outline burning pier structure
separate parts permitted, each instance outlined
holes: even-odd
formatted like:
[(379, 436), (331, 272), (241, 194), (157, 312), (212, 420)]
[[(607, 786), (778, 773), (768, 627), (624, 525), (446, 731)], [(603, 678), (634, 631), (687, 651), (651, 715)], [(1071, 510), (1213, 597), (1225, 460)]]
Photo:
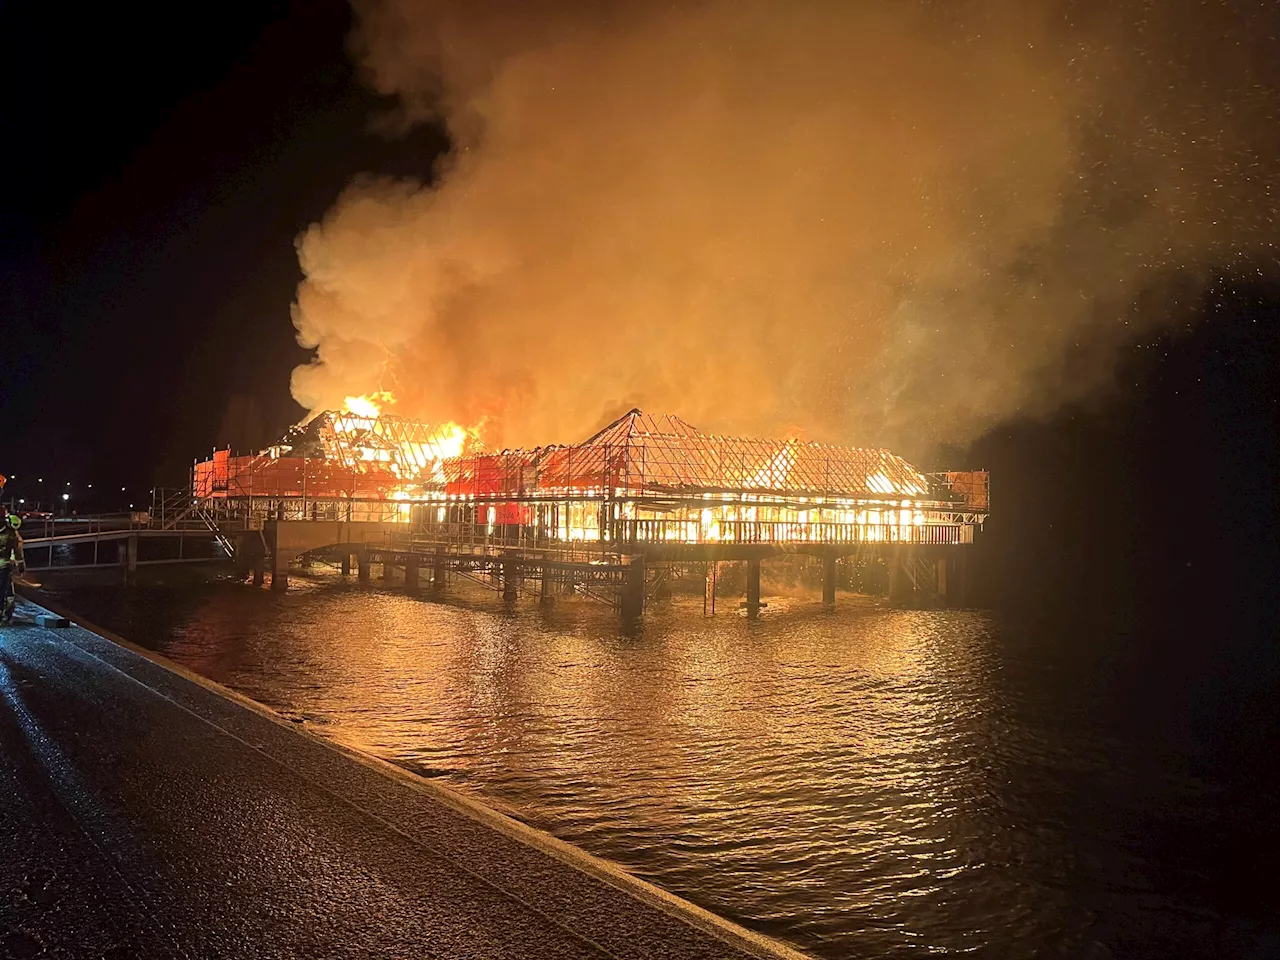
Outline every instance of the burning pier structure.
[(289, 562), (331, 557), (368, 578), (370, 565), (402, 570), (412, 588), (425, 568), (438, 588), (450, 574), (467, 576), (500, 590), (509, 599), (532, 590), (544, 601), (569, 591), (610, 601), (627, 617), (637, 616), (674, 570), (703, 575), (709, 609), (714, 609), (720, 563), (745, 563), (747, 615), (760, 610), (760, 562), (781, 555), (809, 555), (822, 560), (824, 603), (834, 605), (837, 561), (844, 557), (873, 558), (887, 567), (888, 592), (896, 601), (912, 605), (963, 602), (968, 548), (988, 514), (988, 475), (984, 472), (923, 473), (890, 451), (790, 440), (749, 439), (706, 434), (675, 416), (652, 416), (634, 409), (581, 443), (492, 452), (461, 427), (434, 428), (399, 417), (324, 413), (258, 455), (234, 458), (224, 451), (193, 467), (190, 509), (208, 522), (245, 570), (261, 582), (268, 566), (275, 587), (285, 587)]

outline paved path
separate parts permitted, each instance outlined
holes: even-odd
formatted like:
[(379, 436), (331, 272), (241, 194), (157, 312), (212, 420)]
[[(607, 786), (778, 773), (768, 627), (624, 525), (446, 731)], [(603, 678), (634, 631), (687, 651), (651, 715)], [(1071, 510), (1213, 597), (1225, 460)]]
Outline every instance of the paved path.
[(612, 875), (609, 868), (452, 795), (322, 742), (259, 709), (85, 630), (18, 626), (0, 629), (0, 957), (381, 958), (729, 958), (782, 955), (635, 881)]

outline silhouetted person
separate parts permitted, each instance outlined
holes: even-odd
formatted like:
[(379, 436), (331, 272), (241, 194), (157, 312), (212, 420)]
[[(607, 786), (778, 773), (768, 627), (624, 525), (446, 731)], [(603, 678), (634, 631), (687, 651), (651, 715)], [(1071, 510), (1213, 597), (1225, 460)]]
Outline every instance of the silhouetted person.
[(21, 525), (21, 519), (17, 515), (9, 514), (4, 516), (4, 521), (0, 528), (0, 601), (3, 605), (0, 609), (0, 621), (7, 624), (11, 622), (16, 602), (16, 597), (13, 585), (13, 577), (15, 569), (19, 577), (25, 573), (25, 561), (22, 541), (18, 531)]

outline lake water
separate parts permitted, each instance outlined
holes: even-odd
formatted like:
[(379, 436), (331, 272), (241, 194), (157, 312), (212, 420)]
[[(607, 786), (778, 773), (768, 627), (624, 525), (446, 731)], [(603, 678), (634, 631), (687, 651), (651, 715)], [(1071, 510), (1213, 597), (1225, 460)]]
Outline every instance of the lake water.
[(319, 573), (294, 579), (284, 596), (219, 578), (193, 582), (189, 577), (135, 588), (50, 584), (50, 592), (80, 614), (338, 739), (493, 801), (526, 820), (726, 916), (824, 957), (906, 958), (958, 953), (1000, 957), (1280, 956), (1276, 927), (1257, 903), (1239, 901), (1232, 863), (1236, 846), (1268, 816), (1248, 777), (1230, 775), (1259, 758), (1235, 758), (1224, 774), (1205, 747), (1204, 698), (1189, 703), (1167, 669), (1147, 670), (1153, 650), (1119, 622), (1062, 632), (1028, 617), (1016, 624), (973, 611), (898, 611), (870, 598), (842, 597), (836, 614), (823, 613), (815, 597), (776, 598), (756, 623), (729, 612), (704, 619), (699, 600), (654, 606), (637, 635), (622, 634), (613, 612), (577, 601), (548, 610), (459, 589), (447, 603), (406, 597), (400, 589)]

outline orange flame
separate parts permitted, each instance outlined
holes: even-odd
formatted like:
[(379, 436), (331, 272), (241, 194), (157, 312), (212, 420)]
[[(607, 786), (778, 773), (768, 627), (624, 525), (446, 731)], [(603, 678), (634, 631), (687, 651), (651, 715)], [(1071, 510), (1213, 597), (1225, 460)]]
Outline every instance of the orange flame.
[(395, 404), (396, 400), (395, 396), (389, 391), (376, 391), (368, 394), (357, 396), (349, 396), (344, 399), (345, 412), (353, 413), (358, 416), (373, 419), (377, 418), (385, 408)]

